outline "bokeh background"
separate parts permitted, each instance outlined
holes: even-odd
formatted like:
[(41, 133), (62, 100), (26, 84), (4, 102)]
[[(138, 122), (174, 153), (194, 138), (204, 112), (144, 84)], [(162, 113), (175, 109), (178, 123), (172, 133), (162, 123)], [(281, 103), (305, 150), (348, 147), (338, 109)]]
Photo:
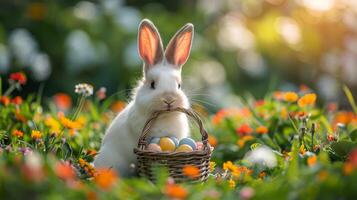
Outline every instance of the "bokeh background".
[(157, 1), (123, 0), (82, 1), (68, 0), (28, 1), (24, 0), (0, 0), (0, 73), (2, 77), (13, 71), (25, 71), (30, 77), (30, 83), (23, 89), (27, 92), (35, 92), (43, 87), (43, 92), (48, 98), (58, 92), (74, 93), (73, 86), (80, 82), (89, 82), (97, 88), (105, 86), (109, 95), (116, 94), (126, 97), (136, 80), (140, 78), (142, 65), (137, 52), (137, 27), (142, 18), (150, 18), (160, 31), (165, 45), (178, 29), (187, 22), (195, 24), (195, 36), (191, 56), (184, 68), (184, 87), (190, 96), (208, 107), (217, 108), (234, 104), (238, 95), (251, 94), (257, 98), (261, 98), (268, 92), (275, 90), (297, 90), (304, 84), (316, 91), (324, 102), (337, 101), (343, 105), (345, 100), (341, 86), (347, 84), (356, 96), (357, 88), (357, 1), (347, 0), (195, 0), (172, 1), (162, 0)]

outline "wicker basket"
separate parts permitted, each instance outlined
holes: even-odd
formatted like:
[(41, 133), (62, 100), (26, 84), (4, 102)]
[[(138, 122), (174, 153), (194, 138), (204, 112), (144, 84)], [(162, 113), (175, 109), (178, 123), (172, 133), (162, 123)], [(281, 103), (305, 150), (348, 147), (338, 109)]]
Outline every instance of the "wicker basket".
[[(208, 143), (208, 135), (199, 116), (191, 110), (187, 109), (179, 108), (171, 110), (163, 110), (154, 112), (150, 118), (149, 118), (144, 127), (138, 143), (138, 147), (134, 149), (134, 152), (137, 156), (137, 170), (140, 176), (146, 177), (155, 182), (154, 168), (158, 166), (162, 166), (167, 167), (171, 177), (177, 182), (182, 182), (186, 181), (195, 182), (200, 182), (205, 181), (208, 177), (210, 170), (209, 166), (211, 155), (213, 149)], [(202, 138), (203, 148), (200, 150), (196, 150), (189, 152), (156, 152), (145, 149), (147, 142), (146, 138), (149, 131), (154, 122), (160, 115), (169, 112), (180, 112), (184, 113), (189, 116), (198, 124), (199, 128)], [(193, 179), (188, 177), (183, 174), (183, 167), (188, 165), (195, 166), (200, 170), (200, 175)]]

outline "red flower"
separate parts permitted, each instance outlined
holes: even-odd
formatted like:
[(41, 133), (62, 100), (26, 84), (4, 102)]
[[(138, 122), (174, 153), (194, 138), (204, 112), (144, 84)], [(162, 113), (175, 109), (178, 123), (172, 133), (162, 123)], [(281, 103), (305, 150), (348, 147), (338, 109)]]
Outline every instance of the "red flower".
[(334, 141), (337, 139), (333, 136), (335, 135), (330, 134), (327, 136), (327, 140), (330, 141)]
[(70, 96), (64, 93), (58, 93), (53, 96), (54, 102), (58, 109), (61, 110), (69, 110), (67, 109), (71, 108), (72, 104), (72, 100)]
[(14, 105), (18, 105), (22, 104), (23, 100), (20, 96), (18, 96), (14, 97), (11, 101), (11, 103), (16, 104)]
[(0, 99), (0, 103), (1, 103), (5, 106), (9, 105), (10, 101), (10, 98), (6, 96), (2, 96)]
[(348, 157), (348, 161), (352, 164), (353, 167), (357, 167), (357, 148), (356, 148), (354, 149), (350, 152), (350, 153)]
[(241, 126), (236, 129), (237, 134), (239, 134), (241, 136), (248, 135), (252, 133), (253, 131), (253, 129), (247, 124), (242, 124)]
[(21, 72), (16, 72), (18, 73), (14, 73), (10, 74), (10, 79), (21, 84), (22, 85), (26, 84), (27, 80), (27, 78), (25, 74)]

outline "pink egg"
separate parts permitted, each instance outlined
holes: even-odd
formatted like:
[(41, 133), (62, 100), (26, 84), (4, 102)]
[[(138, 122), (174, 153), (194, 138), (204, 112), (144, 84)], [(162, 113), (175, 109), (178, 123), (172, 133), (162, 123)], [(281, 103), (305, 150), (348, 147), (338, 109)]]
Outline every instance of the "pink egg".
[(196, 142), (196, 150), (202, 150), (203, 148), (203, 143), (201, 141), (197, 141), (199, 142)]
[(146, 149), (147, 150), (157, 152), (161, 152), (162, 151), (160, 146), (158, 144), (152, 143), (148, 145)]

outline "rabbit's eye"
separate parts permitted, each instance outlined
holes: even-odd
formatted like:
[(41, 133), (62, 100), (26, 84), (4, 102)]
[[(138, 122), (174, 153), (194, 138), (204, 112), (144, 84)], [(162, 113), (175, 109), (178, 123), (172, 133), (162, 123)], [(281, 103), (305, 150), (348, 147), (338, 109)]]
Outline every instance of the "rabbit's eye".
[(181, 88), (181, 84), (179, 82), (178, 87), (179, 90)]
[(155, 89), (155, 81), (152, 81), (151, 84), (151, 89)]

